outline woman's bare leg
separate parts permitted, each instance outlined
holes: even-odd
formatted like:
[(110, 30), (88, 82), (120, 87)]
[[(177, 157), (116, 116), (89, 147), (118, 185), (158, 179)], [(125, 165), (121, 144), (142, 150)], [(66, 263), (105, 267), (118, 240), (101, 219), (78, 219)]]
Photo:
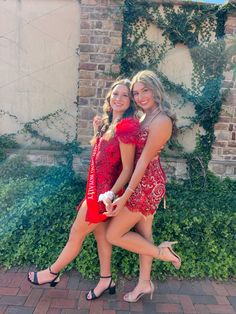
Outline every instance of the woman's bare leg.
[(136, 225), (143, 218), (139, 212), (133, 212), (129, 211), (125, 206), (111, 221), (108, 227), (107, 235), (107, 239), (110, 243), (114, 245), (119, 246), (129, 251), (139, 254), (148, 255), (154, 258), (166, 261), (177, 263), (179, 262), (179, 259), (166, 247), (159, 248), (152, 243), (147, 240), (139, 234), (135, 232), (131, 232), (130, 229)]
[[(124, 298), (125, 299), (127, 298), (135, 300), (140, 293), (145, 293), (149, 292), (151, 288), (150, 284), (151, 276), (152, 262), (153, 258), (147, 255), (139, 255), (139, 263), (140, 267), (139, 280), (134, 290), (125, 295)], [(152, 231), (152, 227), (153, 217), (152, 215), (149, 216), (145, 218), (147, 219), (142, 219), (136, 224), (135, 228), (136, 232), (143, 236), (146, 239), (150, 242), (153, 243)]]
[[(112, 245), (107, 241), (106, 237), (106, 233), (109, 222), (110, 221), (106, 221), (106, 222), (101, 223), (93, 232), (97, 242), (97, 246), (98, 250), (100, 266), (100, 275), (104, 277), (110, 276), (111, 274), (111, 265), (112, 249)], [(100, 279), (97, 285), (94, 289), (95, 296), (99, 296), (106, 288), (108, 288), (111, 278), (100, 278)], [(91, 291), (87, 296), (88, 300), (92, 298)], [(114, 286), (115, 284), (116, 283), (112, 282), (111, 286)]]
[[(51, 266), (52, 272), (57, 273), (59, 272), (72, 261), (76, 258), (80, 251), (82, 247), (83, 242), (86, 236), (96, 228), (99, 224), (94, 224), (88, 223), (85, 219), (87, 208), (86, 201), (84, 201), (82, 205), (72, 226), (70, 233), (69, 238), (64, 248), (55, 262)], [(38, 279), (39, 284), (55, 279), (55, 275), (50, 274), (49, 270), (45, 269), (37, 273)], [(29, 273), (29, 277), (32, 281), (34, 280), (33, 276), (35, 276), (33, 272)]]
[[(141, 219), (135, 227), (135, 230), (147, 240), (152, 243), (153, 243), (152, 229), (153, 217), (152, 215), (149, 216), (145, 218), (147, 219)], [(140, 271), (139, 278), (143, 280), (149, 281), (151, 279), (151, 275), (152, 263), (153, 258), (147, 255), (141, 255), (139, 256), (140, 264)]]

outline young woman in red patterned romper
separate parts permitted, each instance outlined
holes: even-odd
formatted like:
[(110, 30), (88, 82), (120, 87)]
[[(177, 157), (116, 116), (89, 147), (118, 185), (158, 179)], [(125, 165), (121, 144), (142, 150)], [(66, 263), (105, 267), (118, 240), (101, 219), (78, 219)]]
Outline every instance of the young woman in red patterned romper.
[(95, 117), (93, 125), (96, 133), (93, 140), (93, 149), (90, 161), (90, 166), (87, 183), (85, 198), (78, 207), (78, 213), (71, 229), (69, 239), (63, 250), (56, 261), (48, 268), (38, 272), (30, 272), (27, 279), (33, 284), (40, 285), (48, 283), (54, 287), (59, 281), (59, 272), (66, 266), (79, 254), (84, 240), (89, 233), (93, 232), (97, 241), (100, 263), (101, 278), (96, 288), (91, 290), (86, 297), (88, 301), (99, 297), (103, 292), (107, 290), (111, 293), (115, 293), (115, 284), (111, 277), (111, 270), (110, 266), (112, 250), (112, 246), (106, 239), (106, 232), (108, 221), (108, 217), (104, 214), (105, 208), (105, 204), (109, 207), (115, 195), (120, 193), (130, 178), (134, 167), (135, 145), (137, 136), (139, 129), (139, 121), (133, 117), (135, 109), (135, 107), (131, 100), (130, 83), (128, 80), (119, 80), (114, 83), (107, 95), (104, 106), (104, 114), (102, 122), (99, 117)]
[[(135, 253), (145, 255), (150, 266), (153, 258), (171, 262), (178, 270), (181, 265), (181, 259), (172, 249), (171, 245), (176, 242), (164, 242), (158, 246), (153, 245), (151, 237), (149, 241), (143, 236), (141, 232), (137, 233), (130, 231), (134, 226), (148, 224), (150, 231), (154, 213), (165, 193), (165, 185), (166, 177), (160, 163), (159, 153), (171, 136), (174, 124), (173, 117), (167, 109), (164, 97), (164, 90), (158, 78), (154, 72), (146, 70), (138, 73), (133, 77), (131, 84), (131, 90), (136, 104), (141, 107), (145, 115), (141, 122), (141, 128), (138, 137), (136, 156), (136, 166), (128, 186), (124, 194), (113, 202), (113, 210), (109, 209), (106, 215), (111, 217), (115, 216), (109, 225), (107, 233), (107, 239), (113, 244)], [(139, 283), (133, 291), (125, 295), (124, 300), (130, 302), (135, 302), (145, 294), (153, 295), (154, 286), (150, 279), (150, 268), (143, 274), (147, 277), (145, 279), (140, 276)]]

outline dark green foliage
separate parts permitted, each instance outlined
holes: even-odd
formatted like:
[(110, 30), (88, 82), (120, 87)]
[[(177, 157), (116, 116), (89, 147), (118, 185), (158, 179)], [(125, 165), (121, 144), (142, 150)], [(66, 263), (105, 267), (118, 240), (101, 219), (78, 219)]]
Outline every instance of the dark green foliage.
[[(204, 186), (192, 186), (186, 181), (182, 186), (178, 184), (171, 184), (167, 187), (168, 193), (168, 209), (159, 211), (155, 220), (154, 233), (160, 241), (168, 239), (180, 241), (175, 249), (182, 255), (183, 262), (182, 267), (178, 273), (180, 277), (190, 278), (197, 277), (209, 277), (222, 279), (226, 279), (235, 275), (236, 267), (235, 257), (236, 243), (235, 239), (236, 217), (236, 182), (227, 179), (222, 181), (210, 174), (207, 174), (206, 181)], [(176, 273), (170, 265), (161, 263), (158, 266), (159, 271), (166, 270), (171, 271), (172, 274)]]
[[(71, 225), (76, 214), (75, 207), (83, 197), (84, 193), (85, 183), (76, 177), (68, 168), (63, 166), (57, 167), (30, 167), (21, 163), (22, 176), (18, 171), (15, 177), (9, 166), (9, 179), (4, 178), (0, 180), (0, 248), (0, 264), (8, 267), (12, 265), (33, 264), (44, 266), (53, 261), (60, 251), (66, 242)], [(7, 172), (6, 165), (5, 167), (5, 175)], [(27, 174), (26, 167), (29, 170)]]
[[(17, 265), (32, 264), (42, 268), (47, 266), (54, 261), (66, 243), (71, 225), (76, 214), (75, 207), (83, 197), (86, 184), (65, 167), (33, 167), (19, 159), (14, 161), (22, 171), (12, 172), (13, 160), (4, 166), (4, 176), (0, 181), (0, 264), (9, 267)], [(236, 265), (234, 256), (236, 248), (235, 234), (236, 222), (236, 183), (229, 180), (221, 181), (208, 172), (204, 178), (204, 185), (198, 185), (190, 181), (179, 184), (173, 182), (167, 185), (167, 209), (160, 207), (154, 219), (153, 232), (154, 240), (156, 245), (165, 240), (179, 240), (176, 249), (183, 259), (183, 266), (178, 272), (170, 264), (157, 261), (153, 262), (153, 276), (162, 279), (169, 275), (188, 278), (195, 278), (206, 277), (224, 279), (235, 276)], [(91, 234), (85, 241), (80, 255), (68, 268), (75, 267), (81, 272), (83, 276), (91, 278), (99, 274), (99, 265), (95, 239)], [(128, 277), (138, 276), (139, 267), (137, 255), (116, 247), (113, 250), (113, 273), (116, 277), (121, 273)]]
[[(236, 12), (236, 6), (232, 2), (225, 5), (202, 4), (191, 2), (175, 5), (171, 3), (157, 3), (138, 0), (126, 0), (123, 7), (124, 23), (122, 38), (122, 45), (119, 55), (120, 68), (123, 75), (131, 76), (141, 70), (146, 69), (150, 69), (156, 72), (162, 81), (166, 91), (171, 94), (181, 96), (181, 100), (183, 104), (190, 102), (194, 105), (195, 111), (195, 115), (191, 120), (189, 127), (197, 124), (204, 129), (204, 135), (197, 134), (197, 145), (194, 151), (190, 154), (182, 153), (187, 160), (189, 172), (192, 180), (201, 182), (207, 171), (208, 163), (211, 158), (212, 147), (214, 140), (214, 125), (218, 121), (222, 104), (225, 99), (225, 93), (221, 92), (224, 71), (229, 68), (230, 58), (230, 50), (225, 50), (224, 34), (225, 24), (229, 13)], [(178, 44), (183, 44), (188, 48), (192, 60), (193, 68), (191, 80), (191, 88), (188, 88), (182, 84), (177, 84), (169, 80), (160, 70), (160, 64), (164, 60), (166, 53)], [(148, 28), (151, 24), (161, 30), (163, 38), (163, 43), (158, 43), (148, 40), (147, 32)]]
[(4, 161), (5, 160), (7, 156), (6, 151), (6, 149), (13, 148), (19, 147), (18, 146), (18, 145), (14, 139), (14, 137), (13, 136), (9, 134), (10, 135), (4, 134), (6, 135), (0, 135), (0, 163)]
[[(164, 4), (164, 15), (160, 14), (159, 9), (160, 4), (144, 1), (125, 0), (124, 9), (124, 29), (122, 37), (123, 42), (119, 57), (122, 74), (131, 75), (140, 70), (148, 68), (158, 71), (158, 67), (168, 50), (167, 40), (161, 45), (155, 45), (147, 40), (146, 31), (151, 22), (163, 30), (163, 36), (170, 40), (172, 47), (181, 42), (189, 48), (193, 63), (192, 90), (170, 81), (166, 76), (158, 72), (167, 91), (181, 95), (184, 101), (190, 101), (194, 104), (196, 113), (192, 123), (197, 123), (205, 129), (205, 135), (197, 134), (197, 144), (194, 152), (186, 155), (190, 179), (180, 184), (173, 182), (167, 186), (167, 210), (160, 207), (155, 217), (153, 229), (154, 240), (156, 245), (165, 240), (179, 240), (175, 250), (181, 255), (183, 262), (182, 268), (177, 272), (171, 264), (157, 261), (153, 261), (153, 276), (162, 279), (169, 275), (190, 278), (207, 277), (221, 279), (235, 277), (236, 268), (235, 259), (236, 241), (235, 237), (236, 223), (236, 183), (229, 180), (221, 181), (206, 170), (211, 156), (211, 149), (214, 138), (214, 125), (218, 119), (223, 98), (220, 92), (221, 83), (223, 78), (222, 74), (226, 66), (225, 45), (221, 39), (224, 34), (224, 27), (228, 12), (235, 9), (233, 3), (223, 7), (195, 3), (181, 6), (177, 10), (171, 4)], [(75, 140), (62, 144), (40, 134), (35, 127), (41, 120), (46, 121), (57, 116), (57, 112), (38, 120), (24, 124), (24, 132), (35, 138), (48, 143), (55, 149), (60, 149), (67, 162), (67, 166), (51, 167), (34, 167), (22, 158), (7, 160), (1, 163), (0, 172), (0, 264), (8, 267), (26, 264), (34, 264), (41, 268), (45, 267), (54, 261), (66, 243), (71, 225), (76, 214), (75, 207), (83, 197), (86, 183), (74, 175), (72, 168), (73, 154), (80, 153), (81, 149)], [(68, 268), (75, 266), (84, 276), (91, 278), (99, 274), (99, 266), (96, 243), (92, 234), (85, 241), (80, 255)], [(116, 247), (113, 251), (113, 274), (118, 275), (121, 271), (126, 277), (138, 276), (138, 256)], [(4, 149), (11, 147), (14, 143), (0, 136), (0, 161), (4, 159)], [(213, 30), (218, 41), (210, 41), (210, 34)]]

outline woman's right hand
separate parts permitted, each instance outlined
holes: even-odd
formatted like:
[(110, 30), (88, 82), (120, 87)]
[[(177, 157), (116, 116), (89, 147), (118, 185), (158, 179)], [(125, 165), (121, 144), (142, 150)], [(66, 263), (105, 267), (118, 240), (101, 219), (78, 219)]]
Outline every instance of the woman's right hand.
[(96, 134), (98, 130), (99, 126), (101, 126), (102, 122), (102, 117), (99, 116), (95, 116), (93, 119), (93, 123), (94, 133)]
[(123, 197), (122, 199), (122, 196), (114, 200), (112, 204), (112, 208), (111, 208), (104, 213), (106, 216), (111, 217), (116, 216), (120, 211), (120, 210), (124, 208), (126, 203), (126, 199), (125, 201)]

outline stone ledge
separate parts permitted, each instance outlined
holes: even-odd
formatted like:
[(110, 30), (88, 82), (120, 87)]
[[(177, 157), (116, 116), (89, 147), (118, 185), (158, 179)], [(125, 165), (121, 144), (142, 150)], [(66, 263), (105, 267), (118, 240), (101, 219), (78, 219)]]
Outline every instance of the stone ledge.
[(218, 176), (222, 179), (228, 177), (235, 180), (236, 178), (236, 161), (230, 160), (224, 161), (226, 160), (211, 160), (209, 163), (208, 167), (214, 174)]
[[(64, 161), (60, 154), (62, 154), (58, 151), (34, 149), (13, 149), (11, 150), (7, 150), (7, 154), (11, 157), (17, 156), (24, 156), (35, 165), (41, 165), (50, 166), (55, 165)], [(161, 157), (161, 163), (166, 173), (168, 181), (173, 178), (177, 180), (182, 180), (188, 178), (188, 173), (187, 169), (186, 160), (182, 158), (174, 157)], [(223, 179), (227, 177), (236, 180), (236, 160), (214, 160), (214, 159), (209, 162), (209, 170), (213, 172), (216, 175)], [(75, 172), (85, 179), (87, 178), (87, 173), (89, 165), (89, 161), (91, 152), (91, 146), (87, 145), (88, 146), (83, 146), (83, 150), (81, 154), (74, 156), (73, 165)]]

